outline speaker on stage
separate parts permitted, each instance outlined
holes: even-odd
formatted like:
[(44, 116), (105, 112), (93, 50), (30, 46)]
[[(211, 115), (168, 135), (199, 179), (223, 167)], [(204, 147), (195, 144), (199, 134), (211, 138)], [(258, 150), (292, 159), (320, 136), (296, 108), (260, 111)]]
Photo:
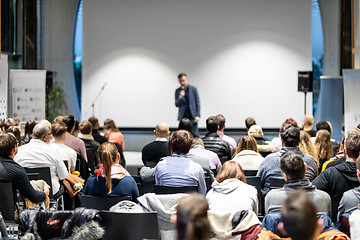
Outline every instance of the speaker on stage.
[(298, 71), (298, 92), (312, 92), (313, 88), (313, 72), (311, 71)]

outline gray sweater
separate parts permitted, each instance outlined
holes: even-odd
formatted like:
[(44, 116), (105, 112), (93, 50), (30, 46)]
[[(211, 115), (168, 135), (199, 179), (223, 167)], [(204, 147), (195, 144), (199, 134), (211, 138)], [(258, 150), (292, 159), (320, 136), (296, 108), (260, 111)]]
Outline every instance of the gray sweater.
[(358, 206), (359, 203), (360, 205), (360, 187), (356, 187), (356, 188), (349, 190), (345, 192), (344, 193), (339, 205), (338, 210), (338, 218), (336, 219), (340, 220), (341, 215), (344, 214), (349, 214), (356, 210)]

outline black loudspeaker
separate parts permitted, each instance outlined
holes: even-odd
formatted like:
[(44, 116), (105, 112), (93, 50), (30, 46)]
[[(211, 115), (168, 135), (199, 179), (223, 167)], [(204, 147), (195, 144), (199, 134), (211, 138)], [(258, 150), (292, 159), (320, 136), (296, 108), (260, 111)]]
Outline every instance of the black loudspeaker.
[(298, 92), (312, 92), (313, 90), (313, 72), (311, 71), (298, 71)]

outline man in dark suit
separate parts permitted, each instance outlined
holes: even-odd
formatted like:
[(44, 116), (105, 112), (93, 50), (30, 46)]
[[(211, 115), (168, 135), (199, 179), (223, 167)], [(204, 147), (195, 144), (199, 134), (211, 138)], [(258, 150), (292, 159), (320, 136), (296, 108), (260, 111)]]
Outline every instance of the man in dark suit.
[(170, 132), (169, 130), (169, 126), (165, 123), (163, 122), (159, 122), (156, 126), (154, 133), (156, 137), (155, 141), (152, 142), (144, 146), (142, 150), (142, 160), (145, 166), (152, 167), (154, 167), (159, 161), (162, 157), (168, 156), (170, 155), (169, 153), (168, 142), (167, 138)]
[(196, 87), (188, 84), (187, 74), (183, 73), (178, 74), (178, 79), (181, 86), (175, 90), (175, 105), (179, 108), (178, 113), (178, 119), (179, 121), (184, 118), (188, 118), (192, 121), (193, 127), (194, 137), (199, 137), (199, 131), (197, 123), (200, 119), (200, 100), (198, 92)]

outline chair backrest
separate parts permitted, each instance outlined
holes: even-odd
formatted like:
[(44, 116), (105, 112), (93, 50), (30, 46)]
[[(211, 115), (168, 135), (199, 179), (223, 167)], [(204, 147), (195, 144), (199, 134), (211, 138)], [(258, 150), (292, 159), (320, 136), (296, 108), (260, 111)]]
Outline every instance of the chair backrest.
[(94, 152), (90, 149), (86, 149), (86, 153), (88, 161), (88, 166), (91, 170), (91, 174), (92, 172), (93, 174), (96, 167), (97, 163), (96, 162), (96, 157)]
[(211, 189), (212, 183), (210, 176), (205, 176), (205, 180), (207, 191), (207, 192)]
[(157, 162), (147, 161), (145, 161), (145, 166), (152, 168), (154, 168), (157, 164)]
[(14, 196), (13, 192), (12, 183), (0, 183), (0, 211), (4, 219), (4, 221), (9, 222), (14, 222), (15, 219), (14, 218), (15, 207)]
[(105, 234), (102, 240), (117, 239), (135, 240), (144, 239), (159, 239), (159, 232), (157, 216), (157, 212), (135, 213), (121, 213), (105, 211), (101, 211), (100, 214), (102, 221), (102, 225), (105, 230)]
[(247, 184), (254, 186), (257, 190), (258, 200), (258, 208), (259, 214), (257, 215), (263, 216), (264, 212), (264, 201), (261, 190), (261, 179), (260, 177), (252, 176), (246, 176)]
[(35, 180), (40, 180), (40, 176), (39, 173), (28, 173), (25, 175), (27, 175), (30, 181)]
[(140, 196), (147, 193), (154, 193), (154, 182), (144, 182), (139, 175), (133, 175), (133, 177), (137, 184), (139, 192), (139, 196)]
[(83, 207), (100, 210), (108, 210), (113, 206), (119, 202), (125, 200), (131, 200), (130, 196), (103, 196), (105, 197), (87, 195), (83, 195), (81, 199), (82, 207)]
[(181, 193), (198, 192), (198, 186), (190, 186), (174, 187), (159, 185), (154, 185), (154, 190), (155, 194), (170, 194)]
[(258, 171), (259, 170), (244, 170), (245, 177), (246, 176), (256, 176), (256, 175)]
[(270, 189), (275, 189), (282, 188), (284, 186), (285, 182), (285, 180), (283, 179), (274, 178), (270, 178), (269, 183), (270, 181)]
[(50, 199), (53, 199), (52, 183), (51, 178), (50, 168), (48, 167), (41, 167), (37, 168), (25, 168), (26, 173), (38, 173), (40, 177), (40, 179), (44, 180), (50, 187), (50, 191), (49, 196)]

